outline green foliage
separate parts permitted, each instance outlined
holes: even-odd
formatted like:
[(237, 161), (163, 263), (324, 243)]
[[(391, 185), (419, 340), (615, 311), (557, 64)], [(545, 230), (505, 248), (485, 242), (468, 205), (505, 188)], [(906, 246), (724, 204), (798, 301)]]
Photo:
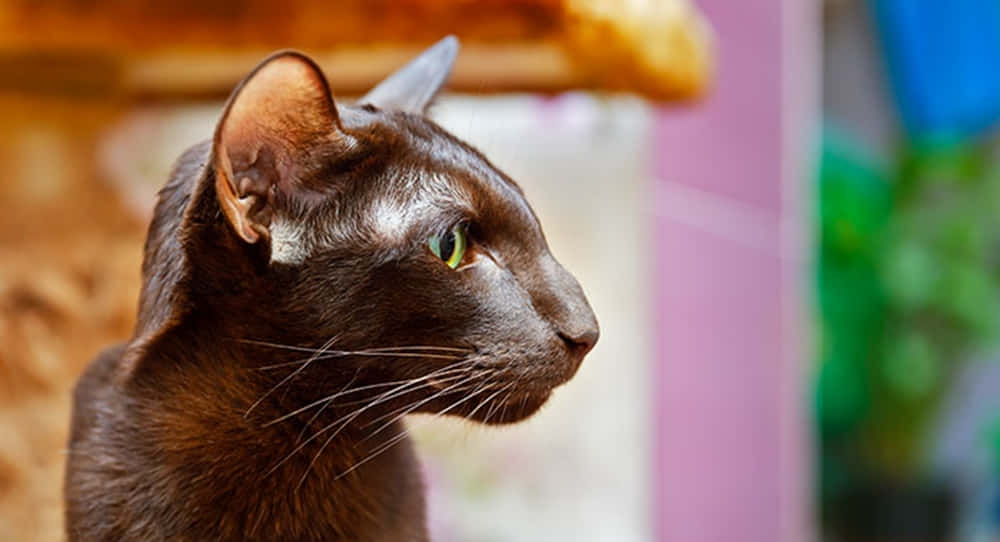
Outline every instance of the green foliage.
[(827, 496), (855, 473), (875, 471), (899, 478), (919, 479), (923, 475), (922, 444), (931, 418), (958, 365), (970, 351), (996, 339), (1000, 325), (997, 316), (1000, 299), (1000, 166), (985, 145), (911, 146), (902, 151), (895, 171), (885, 174), (834, 134), (825, 134), (819, 185), (819, 220), (818, 293), (822, 324), (821, 360), (817, 382), (817, 413), (822, 441), (823, 486)]
[(819, 186), (820, 249), (818, 257), (819, 306), (823, 321), (821, 349), (822, 362), (819, 370), (817, 396), (821, 431), (826, 439), (852, 432), (863, 419), (869, 407), (871, 390), (865, 368), (872, 345), (878, 341), (884, 312), (884, 294), (878, 271), (879, 247), (888, 218), (889, 198), (888, 186), (876, 168), (854, 158), (850, 150), (831, 137), (826, 137)]
[(885, 260), (880, 265), (887, 288), (891, 319), (902, 327), (901, 334), (919, 331), (941, 347), (943, 353), (953, 358), (969, 348), (994, 338), (998, 330), (996, 313), (1000, 280), (996, 250), (1000, 232), (1000, 178), (995, 162), (983, 148), (982, 147), (913, 148), (904, 155), (898, 176), (894, 183), (892, 226), (886, 240)]

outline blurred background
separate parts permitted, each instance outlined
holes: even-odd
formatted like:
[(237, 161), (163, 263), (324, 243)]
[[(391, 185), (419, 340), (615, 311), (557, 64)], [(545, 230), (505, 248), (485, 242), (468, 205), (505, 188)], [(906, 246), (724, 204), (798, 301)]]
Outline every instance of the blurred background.
[(1000, 79), (995, 68), (1000, 55), (1000, 3), (984, 1), (944, 2), (877, 0), (868, 2), (828, 2), (824, 5), (823, 122), (815, 194), (816, 312), (819, 326), (814, 404), (818, 446), (815, 470), (824, 529), (864, 540), (1000, 540), (1000, 371), (998, 343), (1000, 157), (994, 128), (1000, 112)]
[(62, 474), (71, 385), (84, 366), (103, 346), (129, 337), (134, 322), (143, 236), (157, 191), (181, 150), (209, 136), (230, 88), (273, 48), (298, 47), (320, 60), (338, 99), (350, 101), (422, 48), (451, 32), (464, 42), (450, 87), (432, 112), (433, 119), (480, 148), (522, 185), (541, 218), (555, 256), (580, 279), (602, 324), (602, 339), (574, 379), (532, 420), (497, 431), (453, 420), (411, 419), (425, 465), (433, 540), (462, 541), (986, 542), (1000, 539), (1000, 148), (995, 129), (1000, 108), (1000, 3), (989, 0), (756, 0), (608, 0), (190, 1), (0, 1), (0, 540), (60, 540)]

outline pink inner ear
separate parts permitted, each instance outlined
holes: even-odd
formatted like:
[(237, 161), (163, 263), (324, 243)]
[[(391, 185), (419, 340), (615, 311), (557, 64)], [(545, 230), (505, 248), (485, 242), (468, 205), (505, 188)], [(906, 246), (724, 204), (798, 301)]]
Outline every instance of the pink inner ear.
[(295, 177), (296, 155), (330, 137), (339, 127), (339, 120), (324, 75), (311, 60), (297, 53), (285, 52), (274, 55), (263, 62), (236, 88), (230, 99), (215, 134), (214, 147), (216, 178), (216, 193), (221, 207), (236, 233), (246, 242), (253, 243), (268, 236), (273, 190), (289, 189)]
[(278, 53), (266, 60), (248, 76), (234, 92), (217, 130), (215, 143), (218, 150), (225, 150), (237, 172), (243, 167), (255, 164), (262, 149), (268, 149), (278, 167), (291, 161), (296, 150), (307, 147), (328, 135), (338, 127), (338, 117), (325, 77), (314, 63), (298, 53)]

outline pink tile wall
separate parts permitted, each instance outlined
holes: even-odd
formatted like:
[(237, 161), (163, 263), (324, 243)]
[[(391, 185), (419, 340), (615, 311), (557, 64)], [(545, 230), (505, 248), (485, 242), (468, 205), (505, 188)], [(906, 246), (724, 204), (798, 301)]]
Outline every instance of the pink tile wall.
[(806, 252), (799, 242), (808, 237), (802, 216), (809, 149), (815, 100), (813, 72), (819, 23), (815, 3), (799, 0), (761, 0), (753, 2), (699, 0), (718, 37), (718, 68), (715, 92), (699, 106), (660, 112), (655, 135), (654, 238), (657, 252), (655, 257), (657, 385), (656, 447), (658, 475), (655, 511), (657, 539), (664, 542), (802, 542), (809, 539), (808, 514), (809, 507), (805, 382), (804, 264)]

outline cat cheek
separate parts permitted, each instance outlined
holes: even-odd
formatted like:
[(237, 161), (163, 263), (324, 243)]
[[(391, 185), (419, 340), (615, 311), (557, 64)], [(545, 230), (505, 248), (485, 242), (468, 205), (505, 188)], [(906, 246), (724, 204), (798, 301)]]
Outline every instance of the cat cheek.
[(466, 256), (463, 261), (454, 271), (458, 272), (477, 271), (482, 271), (485, 266), (496, 266), (496, 262), (489, 257), (486, 253), (477, 250), (469, 249)]

